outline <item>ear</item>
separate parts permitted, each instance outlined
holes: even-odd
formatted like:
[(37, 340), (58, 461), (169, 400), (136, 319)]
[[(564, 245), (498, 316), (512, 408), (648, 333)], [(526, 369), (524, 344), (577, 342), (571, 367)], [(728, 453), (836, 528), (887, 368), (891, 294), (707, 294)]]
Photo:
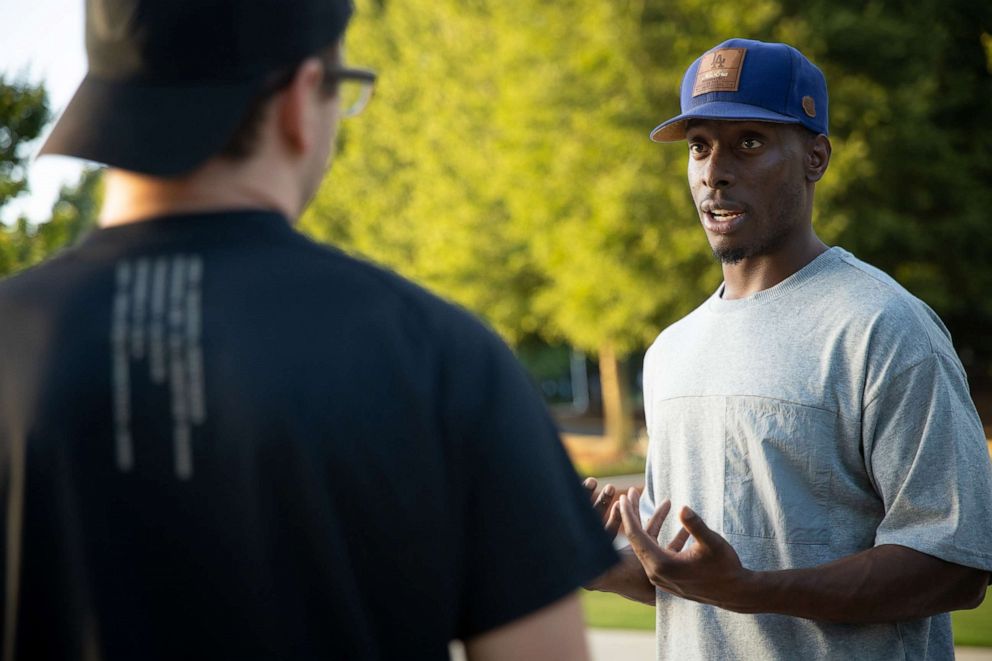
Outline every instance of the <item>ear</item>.
[(276, 121), (279, 135), (289, 151), (295, 154), (302, 154), (312, 149), (317, 138), (318, 104), (323, 73), (323, 67), (316, 57), (304, 60), (297, 69), (294, 78), (278, 97), (276, 112)]
[(831, 143), (825, 134), (819, 134), (808, 143), (805, 159), (806, 177), (810, 183), (816, 183), (822, 178), (828, 167), (832, 151)]

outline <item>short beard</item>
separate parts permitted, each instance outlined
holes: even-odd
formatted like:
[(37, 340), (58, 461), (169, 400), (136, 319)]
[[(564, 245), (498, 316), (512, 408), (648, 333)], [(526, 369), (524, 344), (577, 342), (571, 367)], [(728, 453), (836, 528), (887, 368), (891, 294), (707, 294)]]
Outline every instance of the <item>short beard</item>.
[(773, 253), (784, 243), (789, 233), (789, 228), (781, 228), (778, 232), (762, 237), (753, 245), (723, 248), (713, 248), (712, 252), (714, 257), (723, 264), (730, 265), (737, 264), (746, 259)]
[(734, 248), (720, 249), (714, 248), (712, 251), (714, 257), (723, 264), (732, 265), (736, 264), (752, 256), (750, 248)]

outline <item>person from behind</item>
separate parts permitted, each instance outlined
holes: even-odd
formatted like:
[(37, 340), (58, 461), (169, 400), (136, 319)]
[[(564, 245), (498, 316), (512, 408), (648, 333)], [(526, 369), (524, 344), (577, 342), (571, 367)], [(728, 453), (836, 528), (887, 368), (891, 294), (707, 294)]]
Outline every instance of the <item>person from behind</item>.
[(472, 317), (398, 277), (305, 238), (291, 227), (325, 175), (340, 119), (356, 114), (368, 99), (376, 75), (345, 63), (341, 42), (352, 7), (343, 0), (88, 0), (86, 20), (89, 72), (42, 150), (108, 164), (100, 226), (72, 250), (0, 284), (0, 500), (3, 506), (3, 647), (5, 659), (447, 659), (449, 640), (463, 639), (470, 659), (583, 659), (587, 653), (575, 589), (611, 567), (617, 557), (587, 500), (540, 399), (508, 349)]

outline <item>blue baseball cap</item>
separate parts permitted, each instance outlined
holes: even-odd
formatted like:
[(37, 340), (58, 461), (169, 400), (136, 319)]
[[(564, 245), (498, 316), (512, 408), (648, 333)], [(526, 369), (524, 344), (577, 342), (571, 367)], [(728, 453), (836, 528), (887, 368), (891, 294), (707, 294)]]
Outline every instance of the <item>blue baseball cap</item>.
[(685, 73), (681, 85), (681, 114), (662, 123), (651, 132), (651, 139), (657, 142), (673, 142), (685, 139), (687, 121), (691, 119), (744, 120), (799, 124), (819, 134), (828, 134), (828, 96), (826, 82), (822, 72), (800, 52), (787, 44), (741, 39), (730, 39), (708, 51), (694, 62)]

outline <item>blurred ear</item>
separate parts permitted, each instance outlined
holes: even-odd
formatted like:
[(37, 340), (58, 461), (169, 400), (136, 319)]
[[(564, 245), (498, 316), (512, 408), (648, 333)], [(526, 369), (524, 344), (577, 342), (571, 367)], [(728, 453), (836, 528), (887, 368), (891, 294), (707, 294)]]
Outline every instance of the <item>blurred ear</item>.
[(292, 154), (303, 154), (314, 148), (318, 135), (319, 114), (317, 101), (320, 99), (323, 68), (318, 58), (314, 57), (305, 60), (300, 64), (292, 81), (277, 97), (275, 113), (277, 129), (283, 143)]
[(809, 182), (816, 183), (822, 178), (826, 171), (831, 157), (832, 149), (829, 139), (824, 134), (820, 134), (808, 142), (805, 160), (806, 172), (806, 177)]

